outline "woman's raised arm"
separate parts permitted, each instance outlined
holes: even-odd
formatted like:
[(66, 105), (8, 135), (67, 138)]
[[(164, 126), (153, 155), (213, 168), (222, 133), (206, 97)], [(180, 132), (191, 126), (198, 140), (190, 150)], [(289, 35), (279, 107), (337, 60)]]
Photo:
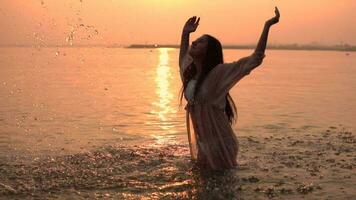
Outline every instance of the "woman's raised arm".
[(256, 48), (253, 54), (247, 57), (245, 57), (240, 60), (241, 64), (242, 70), (245, 74), (249, 74), (252, 70), (261, 64), (265, 55), (265, 51), (267, 43), (268, 38), (268, 34), (271, 26), (279, 22), (280, 15), (279, 11), (277, 7), (275, 7), (275, 16), (270, 19), (266, 21), (262, 32)]
[(266, 21), (264, 28), (259, 40), (257, 47), (252, 55), (241, 58), (237, 61), (230, 63), (225, 63), (220, 65), (214, 69), (214, 74), (211, 76), (216, 83), (216, 88), (213, 88), (221, 95), (226, 95), (229, 90), (241, 79), (245, 76), (249, 74), (255, 68), (261, 64), (263, 60), (267, 42), (269, 29), (274, 24), (278, 23), (280, 15), (278, 10), (279, 9), (275, 8), (275, 17), (272, 18)]
[(189, 39), (190, 33), (195, 31), (197, 28), (199, 24), (200, 18), (196, 18), (196, 16), (189, 18), (185, 24), (182, 31), (180, 48), (179, 61), (179, 66), (182, 67), (183, 63), (184, 56), (186, 55), (189, 47)]
[(269, 30), (271, 26), (279, 22), (280, 15), (279, 11), (277, 7), (275, 7), (275, 16), (272, 18), (266, 21), (265, 24), (264, 28), (260, 37), (259, 41), (255, 50), (255, 53), (264, 54), (266, 48), (266, 44), (267, 44)]

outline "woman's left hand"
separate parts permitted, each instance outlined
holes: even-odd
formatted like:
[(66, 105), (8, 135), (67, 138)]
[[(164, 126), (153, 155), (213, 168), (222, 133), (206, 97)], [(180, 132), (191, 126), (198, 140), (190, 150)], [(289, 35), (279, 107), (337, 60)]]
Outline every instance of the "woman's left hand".
[(266, 25), (272, 26), (273, 25), (279, 22), (280, 15), (279, 11), (277, 7), (275, 7), (275, 16), (272, 18), (266, 21)]

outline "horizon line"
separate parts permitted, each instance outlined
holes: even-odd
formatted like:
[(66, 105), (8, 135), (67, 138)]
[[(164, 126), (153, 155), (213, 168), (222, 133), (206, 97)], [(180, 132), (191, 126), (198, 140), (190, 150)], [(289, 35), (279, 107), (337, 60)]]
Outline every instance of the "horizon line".
[[(139, 49), (144, 48), (180, 48), (180, 45), (176, 44), (132, 44), (128, 45), (116, 44), (72, 44), (74, 45), (66, 44), (51, 44), (47, 45), (41, 44), (0, 44), (0, 48), (13, 47), (22, 47), (45, 48), (76, 48), (80, 47), (95, 48), (99, 47), (106, 48), (135, 48)], [(346, 43), (344, 44), (332, 44), (334, 45), (318, 44), (319, 43), (313, 44), (314, 43), (304, 44), (293, 43), (289, 44), (268, 44), (266, 49), (287, 50), (321, 50), (344, 51), (356, 51), (356, 45), (351, 45)], [(254, 44), (230, 44), (226, 45), (222, 45), (223, 49), (253, 49), (257, 46)]]

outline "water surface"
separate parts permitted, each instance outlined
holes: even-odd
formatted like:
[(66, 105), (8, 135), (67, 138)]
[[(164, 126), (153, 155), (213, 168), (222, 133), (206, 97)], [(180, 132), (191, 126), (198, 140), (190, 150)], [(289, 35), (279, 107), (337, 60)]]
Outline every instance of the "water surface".
[[(0, 48), (0, 124), (1, 128), (0, 137), (1, 158), (11, 155), (27, 155), (56, 154), (83, 151), (109, 144), (142, 144), (149, 140), (161, 144), (186, 142), (184, 107), (179, 107), (179, 93), (181, 85), (178, 68), (178, 49), (67, 48)], [(263, 64), (239, 82), (231, 91), (238, 109), (238, 122), (234, 127), (238, 136), (266, 135), (281, 131), (287, 134), (292, 130), (317, 130), (340, 125), (355, 129), (356, 105), (356, 56), (353, 52), (347, 55), (343, 52), (323, 51), (296, 51), (268, 50)], [(252, 50), (224, 50), (225, 61), (230, 62), (251, 54)]]

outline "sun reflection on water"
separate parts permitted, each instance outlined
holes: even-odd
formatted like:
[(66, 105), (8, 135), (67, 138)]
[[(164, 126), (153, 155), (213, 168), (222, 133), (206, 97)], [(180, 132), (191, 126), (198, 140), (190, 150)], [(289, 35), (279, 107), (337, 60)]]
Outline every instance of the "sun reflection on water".
[(156, 140), (160, 144), (165, 143), (169, 137), (168, 135), (172, 135), (172, 134), (176, 133), (175, 126), (171, 122), (172, 118), (171, 115), (177, 113), (177, 109), (176, 109), (170, 105), (173, 99), (173, 95), (171, 87), (171, 83), (173, 76), (171, 68), (169, 65), (169, 53), (170, 49), (166, 48), (158, 48), (159, 54), (159, 62), (156, 69), (156, 75), (155, 79), (156, 87), (157, 100), (153, 104), (153, 108), (151, 111), (151, 113), (157, 116), (158, 120), (157, 124), (159, 128), (163, 129), (165, 133), (165, 136), (156, 134), (152, 135)]

